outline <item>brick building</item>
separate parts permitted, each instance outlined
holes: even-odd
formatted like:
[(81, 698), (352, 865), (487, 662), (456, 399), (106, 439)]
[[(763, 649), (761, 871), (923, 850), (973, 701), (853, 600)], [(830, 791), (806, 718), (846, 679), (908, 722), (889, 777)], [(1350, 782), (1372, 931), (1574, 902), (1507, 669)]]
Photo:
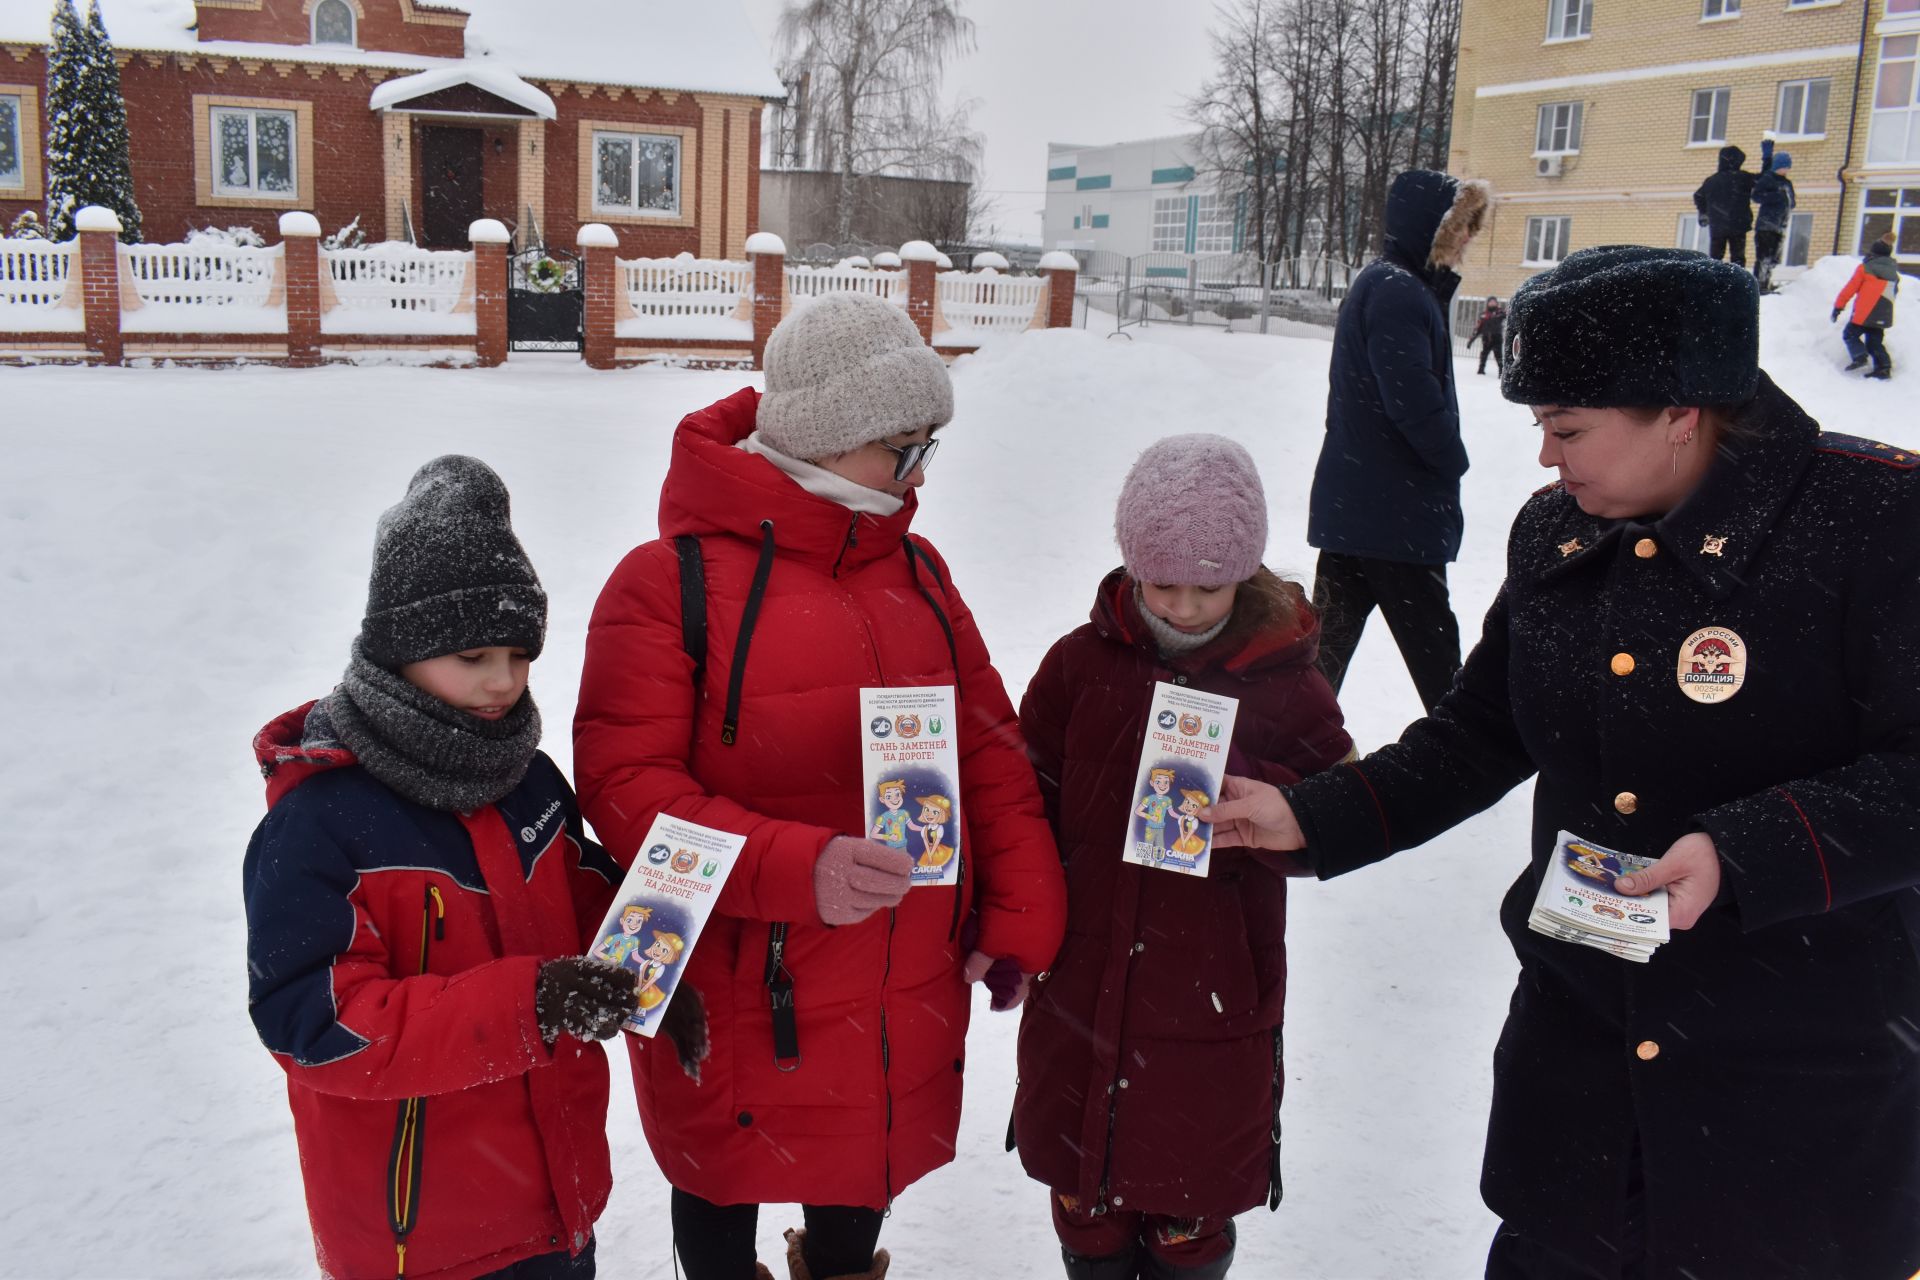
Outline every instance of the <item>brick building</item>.
[(1691, 198), (1725, 144), (1741, 146), (1757, 170), (1762, 131), (1773, 130), (1792, 158), (1799, 204), (1785, 249), (1787, 266), (1798, 266), (1831, 252), (1853, 253), (1877, 235), (1897, 228), (1903, 268), (1920, 271), (1920, 108), (1915, 81), (1915, 42), (1920, 36), (1920, 0), (1468, 0), (1464, 7), (1450, 169), (1490, 181), (1496, 193), (1492, 224), (1470, 251), (1462, 293), (1509, 295), (1523, 279), (1578, 248), (1615, 242), (1706, 248)]
[[(463, 0), (458, 7), (410, 0), (99, 0), (121, 67), (129, 117), (133, 173), (148, 240), (179, 240), (194, 227), (249, 225), (272, 239), (282, 211), (311, 210), (329, 232), (355, 220), (372, 240), (412, 238), (427, 247), (463, 247), (472, 220), (497, 217), (520, 239), (570, 247), (582, 222), (613, 226), (625, 256), (740, 257), (757, 221), (761, 110), (785, 93), (734, 0)], [(51, 0), (0, 0), (0, 228), (44, 202), (45, 83)]]

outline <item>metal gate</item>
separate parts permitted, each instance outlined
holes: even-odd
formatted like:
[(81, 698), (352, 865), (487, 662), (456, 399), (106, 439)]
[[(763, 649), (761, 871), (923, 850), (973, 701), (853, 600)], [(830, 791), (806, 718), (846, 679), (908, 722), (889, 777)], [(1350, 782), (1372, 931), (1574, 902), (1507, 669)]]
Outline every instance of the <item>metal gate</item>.
[(512, 255), (509, 264), (507, 314), (510, 351), (583, 351), (584, 265), (578, 256), (564, 250), (536, 246)]

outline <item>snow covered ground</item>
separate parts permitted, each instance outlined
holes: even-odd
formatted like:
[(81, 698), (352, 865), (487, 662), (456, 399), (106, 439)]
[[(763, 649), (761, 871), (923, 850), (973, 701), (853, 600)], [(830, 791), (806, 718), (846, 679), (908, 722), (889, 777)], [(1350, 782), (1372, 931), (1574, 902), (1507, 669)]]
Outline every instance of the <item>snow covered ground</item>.
[[(335, 683), (361, 610), (374, 522), (425, 458), (455, 450), (487, 458), (513, 489), (516, 525), (552, 596), (550, 640), (532, 680), (563, 768), (586, 618), (602, 581), (628, 547), (651, 537), (670, 431), (681, 414), (732, 391), (750, 375), (661, 369), (595, 375), (567, 358), (518, 357), (499, 371), (0, 369), (0, 708), (0, 811), (12, 816), (0, 910), (0, 1133), (0, 1274), (14, 1276), (286, 1277), (314, 1272), (283, 1083), (247, 1021), (238, 866), (263, 800), (247, 744), (260, 723)], [(1498, 898), (1525, 858), (1525, 790), (1426, 849), (1330, 885), (1302, 884), (1293, 897), (1283, 1208), (1243, 1219), (1240, 1274), (1337, 1278), (1476, 1276), (1493, 1223), (1476, 1193), (1493, 1045), (1516, 966), (1495, 922)], [(1098, 576), (1115, 561), (1110, 504), (1135, 453), (1163, 433), (1212, 429), (1242, 440), (1261, 463), (1273, 512), (1270, 564), (1310, 578), (1304, 505), (1321, 434), (1328, 342), (1159, 326), (1109, 338), (1095, 330), (1034, 332), (957, 363), (958, 409), (917, 526), (943, 549), (1016, 693), (1052, 640), (1084, 619)], [(959, 1159), (901, 1196), (884, 1236), (904, 1277), (1057, 1275), (1045, 1195), (1000, 1148), (1011, 1095), (1015, 1017), (989, 1014), (978, 1004)], [(1831, 260), (1764, 304), (1766, 367), (1827, 426), (1920, 447), (1920, 421), (1903, 389), (1850, 376), (1827, 309), (1850, 261)], [(1462, 358), (1468, 536), (1453, 588), (1468, 641), (1496, 589), (1509, 517), (1539, 483), (1536, 429)], [(604, 1275), (670, 1277), (666, 1197), (636, 1120), (620, 1053), (611, 1121), (618, 1185), (601, 1229)], [(1418, 708), (1390, 639), (1376, 620), (1350, 674), (1346, 711), (1363, 750), (1393, 737)], [(762, 1257), (798, 1215), (773, 1207), (762, 1216)]]

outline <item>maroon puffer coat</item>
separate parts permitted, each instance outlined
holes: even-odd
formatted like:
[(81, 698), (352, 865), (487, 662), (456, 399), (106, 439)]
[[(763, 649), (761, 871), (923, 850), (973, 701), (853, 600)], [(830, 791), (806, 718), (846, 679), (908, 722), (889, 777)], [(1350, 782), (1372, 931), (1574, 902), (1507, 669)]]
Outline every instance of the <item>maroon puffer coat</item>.
[(1090, 621), (1054, 645), (1028, 689), (1019, 715), (1067, 871), (1068, 931), (1053, 970), (1035, 985), (1020, 1028), (1014, 1132), (1028, 1174), (1081, 1203), (1188, 1218), (1239, 1213), (1260, 1204), (1277, 1185), (1277, 1116), (1283, 1077), (1279, 1059), (1285, 983), (1285, 878), (1269, 866), (1237, 851), (1220, 851), (1207, 878), (1188, 877), (1121, 862), (1136, 771), (1155, 680), (1179, 683), (1240, 699), (1228, 770), (1282, 784), (1334, 764), (1352, 749), (1333, 692), (1313, 666), (1320, 625), (1302, 594), (1294, 587), (1296, 621), (1249, 634), (1235, 626), (1193, 656), (1163, 660), (1139, 616), (1131, 582), (1118, 570), (1103, 582)]

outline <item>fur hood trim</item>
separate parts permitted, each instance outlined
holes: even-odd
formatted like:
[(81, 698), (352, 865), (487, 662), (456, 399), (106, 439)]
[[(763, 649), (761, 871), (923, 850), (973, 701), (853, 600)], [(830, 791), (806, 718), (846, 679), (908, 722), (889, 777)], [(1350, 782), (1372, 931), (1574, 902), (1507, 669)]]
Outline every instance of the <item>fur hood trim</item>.
[(1428, 258), (1427, 266), (1456, 266), (1463, 255), (1468, 240), (1483, 228), (1491, 205), (1491, 187), (1485, 180), (1460, 180), (1453, 202), (1435, 232)]

